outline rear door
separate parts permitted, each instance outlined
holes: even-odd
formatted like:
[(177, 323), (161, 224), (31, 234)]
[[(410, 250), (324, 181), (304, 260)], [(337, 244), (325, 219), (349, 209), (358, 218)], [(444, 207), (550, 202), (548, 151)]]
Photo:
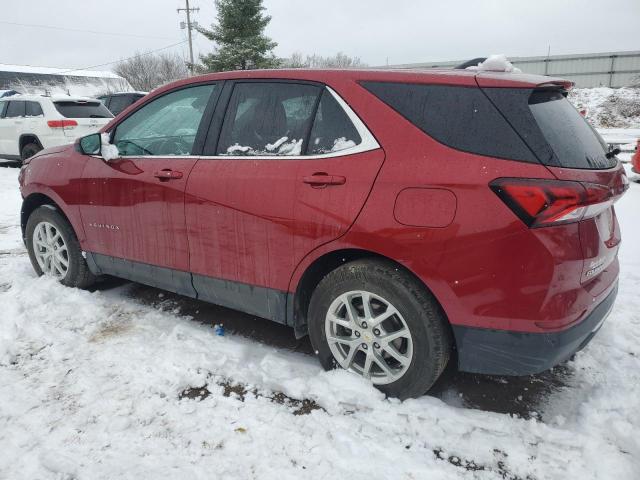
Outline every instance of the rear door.
[(348, 229), (362, 207), (385, 155), (366, 128), (343, 100), (322, 85), (301, 82), (273, 81), (227, 82), (202, 157), (194, 167), (187, 186), (186, 211), (190, 250), (190, 268), (194, 275), (194, 285), (200, 297), (283, 322), (283, 303), (278, 303), (286, 291), (294, 268), (311, 250), (338, 237)]
[(110, 121), (113, 115), (103, 103), (98, 100), (56, 100), (53, 103), (56, 110), (61, 116), (72, 121), (71, 124), (65, 124), (63, 131), (65, 136), (75, 138), (94, 133)]
[[(102, 255), (100, 267), (109, 269), (109, 265), (125, 265), (143, 275), (155, 275), (153, 269), (143, 269), (139, 264), (162, 267), (167, 275), (146, 279), (149, 283), (188, 294), (192, 293), (189, 270), (189, 255), (184, 210), (184, 193), (187, 180), (202, 148), (202, 140), (208, 127), (203, 120), (206, 107), (215, 95), (216, 84), (205, 84), (175, 90), (159, 97), (141, 107), (119, 123), (111, 133), (112, 142), (117, 146), (121, 158), (109, 161), (94, 157), (89, 159), (83, 173), (83, 186), (87, 199), (81, 207), (82, 218), (86, 234), (86, 250)], [(135, 274), (124, 272), (111, 272), (130, 278), (136, 278)], [(136, 261), (137, 267), (122, 260)]]

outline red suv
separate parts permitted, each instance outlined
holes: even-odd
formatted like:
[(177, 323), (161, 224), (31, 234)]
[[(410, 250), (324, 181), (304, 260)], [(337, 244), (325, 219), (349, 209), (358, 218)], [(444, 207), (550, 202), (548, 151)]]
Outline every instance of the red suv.
[(550, 368), (586, 345), (608, 315), (617, 294), (619, 231), (613, 204), (629, 186), (621, 164), (565, 97), (570, 82), (541, 76), (456, 70), (426, 71), (281, 71), (226, 72), (187, 79), (162, 87), (124, 111), (99, 133), (82, 138), (75, 146), (45, 150), (30, 159), (21, 171), (22, 229), (33, 267), (38, 274), (51, 274), (67, 286), (86, 287), (102, 274), (114, 275), (226, 306), (291, 326), (298, 337), (308, 334), (324, 368), (341, 367), (367, 378), (388, 395), (404, 398), (418, 396), (430, 388), (453, 356), (462, 371), (509, 375), (529, 374)]

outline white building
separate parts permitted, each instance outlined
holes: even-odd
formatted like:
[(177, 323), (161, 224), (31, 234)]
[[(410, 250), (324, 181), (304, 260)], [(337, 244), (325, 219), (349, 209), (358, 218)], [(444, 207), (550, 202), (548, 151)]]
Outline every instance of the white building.
[(21, 93), (48, 95), (61, 94), (94, 97), (107, 93), (129, 91), (133, 90), (130, 84), (123, 78), (112, 72), (102, 71), (76, 70), (56, 68), (0, 64), (0, 90), (15, 90)]
[[(596, 87), (600, 86), (615, 87), (622, 87), (640, 83), (640, 51), (619, 51), (613, 52), (566, 55), (537, 56), (533, 57), (508, 57), (512, 63), (526, 73), (538, 74), (564, 78), (575, 82), (577, 87)], [(465, 60), (453, 61), (416, 63), (388, 66), (392, 68), (451, 68), (464, 62)]]

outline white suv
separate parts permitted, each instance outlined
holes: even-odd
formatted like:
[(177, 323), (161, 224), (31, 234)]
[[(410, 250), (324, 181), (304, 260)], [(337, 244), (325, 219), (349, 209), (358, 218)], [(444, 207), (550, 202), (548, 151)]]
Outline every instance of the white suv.
[(73, 143), (76, 138), (96, 132), (104, 125), (110, 121), (113, 115), (99, 100), (82, 97), (60, 96), (16, 95), (0, 99), (0, 158), (16, 160), (24, 160), (45, 148)]

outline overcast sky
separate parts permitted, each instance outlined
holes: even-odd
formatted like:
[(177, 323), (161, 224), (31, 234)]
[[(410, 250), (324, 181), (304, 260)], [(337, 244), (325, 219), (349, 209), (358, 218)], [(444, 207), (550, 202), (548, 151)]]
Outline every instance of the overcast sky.
[[(493, 53), (504, 53), (510, 56), (545, 55), (550, 44), (552, 54), (582, 53), (640, 49), (640, 0), (412, 0), (264, 0), (264, 6), (273, 18), (266, 33), (278, 43), (276, 55), (285, 57), (296, 51), (329, 55), (342, 51), (372, 65), (444, 60), (466, 59)], [(175, 11), (186, 0), (4, 0), (0, 21), (0, 63), (79, 68), (108, 63), (142, 52), (161, 48), (186, 39), (186, 32), (179, 29), (179, 22), (185, 18)], [(201, 25), (210, 25), (215, 19), (214, 0), (191, 0), (191, 5), (201, 10), (193, 16)], [(14, 25), (5, 22), (42, 25), (114, 33), (109, 35)], [(195, 53), (206, 53), (211, 50), (211, 42), (195, 33)], [(187, 58), (186, 44), (171, 48)], [(110, 65), (95, 69), (108, 70)]]

